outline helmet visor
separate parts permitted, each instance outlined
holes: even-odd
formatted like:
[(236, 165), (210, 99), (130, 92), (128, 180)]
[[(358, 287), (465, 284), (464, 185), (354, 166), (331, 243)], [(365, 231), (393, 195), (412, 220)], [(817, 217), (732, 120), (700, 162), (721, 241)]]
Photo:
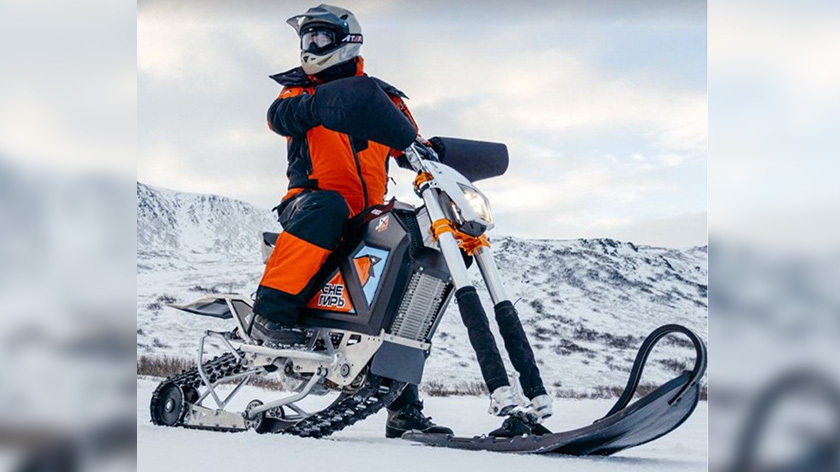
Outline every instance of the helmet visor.
[(337, 44), (336, 32), (325, 28), (319, 28), (307, 31), (301, 35), (301, 50), (307, 52), (319, 53), (329, 50)]

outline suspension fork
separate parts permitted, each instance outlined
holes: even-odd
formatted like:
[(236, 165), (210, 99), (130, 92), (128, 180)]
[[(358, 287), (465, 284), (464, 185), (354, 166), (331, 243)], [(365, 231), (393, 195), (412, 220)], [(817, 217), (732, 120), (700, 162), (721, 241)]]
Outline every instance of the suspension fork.
[[(508, 377), (500, 354), (489, 326), (489, 321), (480, 302), (475, 288), (471, 283), (457, 240), (452, 231), (443, 231), (436, 235), (441, 252), (448, 267), (456, 290), (455, 294), (462, 320), (468, 332), (469, 339), (478, 360), (482, 375), (489, 392), (493, 392), (500, 387), (509, 386)], [(424, 201), (434, 228), (436, 222), (444, 222), (448, 221), (445, 213), (441, 207), (435, 191), (426, 181), (417, 185), (417, 192)]]
[[(431, 176), (425, 172), (420, 155), (413, 144), (406, 152), (406, 156), (414, 169), (419, 173), (415, 183), (415, 191), (424, 200), (432, 225), (432, 231), (438, 241), (442, 253), (452, 276), (462, 320), (467, 328), (471, 344), (477, 356), (485, 382), (491, 394), (498, 387), (509, 385), (504, 366), (493, 336), (489, 328), (489, 322), (474, 287), (471, 283), (461, 253), (461, 249), (434, 188), (430, 185)], [(530, 399), (546, 393), (533, 353), (517, 313), (506, 292), (492, 253), (485, 239), (484, 244), (478, 244), (470, 251), (476, 259), (494, 304), (495, 317), (512, 363), (518, 374), (523, 393)]]

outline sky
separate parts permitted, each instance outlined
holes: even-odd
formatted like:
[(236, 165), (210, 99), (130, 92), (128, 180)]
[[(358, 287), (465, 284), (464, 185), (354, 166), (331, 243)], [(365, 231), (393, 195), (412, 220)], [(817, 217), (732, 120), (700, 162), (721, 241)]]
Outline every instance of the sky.
[[(398, 87), (411, 98), (407, 102), (425, 137), (447, 136), (507, 143), (512, 161), (506, 175), (476, 184), (491, 199), (498, 234), (550, 239), (606, 237), (643, 244), (684, 247), (706, 244), (706, 156), (708, 135), (706, 81), (706, 2), (626, 1), (465, 2), (380, 0), (337, 3), (355, 13), (363, 29), (366, 72)], [(309, 2), (248, 0), (239, 2), (139, 0), (137, 13), (138, 181), (178, 190), (231, 196), (270, 209), (287, 189), (285, 139), (266, 129), (265, 112), (281, 88), (267, 76), (298, 66), (298, 38), (284, 20), (315, 5)], [(392, 166), (389, 194), (410, 203), (418, 202), (411, 189), (412, 174)]]

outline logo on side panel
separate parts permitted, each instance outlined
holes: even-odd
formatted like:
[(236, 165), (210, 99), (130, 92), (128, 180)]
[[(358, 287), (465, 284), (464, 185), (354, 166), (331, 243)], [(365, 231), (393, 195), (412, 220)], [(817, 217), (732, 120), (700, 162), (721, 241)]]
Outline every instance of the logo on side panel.
[(380, 232), (384, 232), (388, 227), (390, 220), (390, 215), (385, 215), (379, 219), (377, 226), (375, 227), (375, 231)]
[(341, 272), (337, 271), (331, 278), (313, 298), (308, 302), (307, 307), (347, 313), (354, 313), (355, 311), (347, 293), (344, 279)]
[[(373, 248), (363, 247), (352, 260), (354, 268), (368, 304), (372, 303), (374, 295), (379, 285), (388, 255), (388, 251)], [(307, 304), (308, 308), (344, 313), (356, 313), (348, 292), (343, 274), (338, 269)]]
[(366, 287), (369, 281), (376, 276), (375, 266), (383, 259), (375, 255), (369, 254), (354, 258), (354, 263), (357, 273), (359, 276), (362, 287)]
[(389, 255), (389, 251), (377, 248), (364, 246), (357, 254), (354, 258), (354, 265), (363, 289), (364, 294), (368, 305), (373, 303), (375, 295), (382, 281), (387, 260)]

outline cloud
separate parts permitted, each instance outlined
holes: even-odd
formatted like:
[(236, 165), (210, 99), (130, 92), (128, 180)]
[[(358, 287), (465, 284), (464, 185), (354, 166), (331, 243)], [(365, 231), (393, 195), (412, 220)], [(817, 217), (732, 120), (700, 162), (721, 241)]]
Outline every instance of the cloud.
[(607, 231), (617, 239), (643, 244), (657, 246), (670, 246), (683, 248), (708, 245), (707, 231), (707, 212), (698, 212), (677, 215), (669, 217), (628, 222), (626, 221), (606, 222), (601, 229), (596, 226), (592, 228), (594, 235)]
[[(643, 84), (629, 82), (618, 76), (609, 76), (584, 62), (561, 51), (551, 50), (538, 53), (474, 57), (469, 50), (428, 48), (418, 52), (421, 63), (436, 61), (442, 69), (458, 68), (458, 72), (445, 78), (445, 84), (416, 77), (405, 86), (412, 96), (411, 107), (421, 116), (426, 110), (445, 108), (456, 116), (465, 134), (507, 136), (516, 133), (533, 133), (554, 134), (622, 127), (632, 127), (648, 137), (650, 143), (664, 150), (689, 154), (694, 157), (705, 152), (707, 136), (707, 109), (705, 92), (690, 90), (660, 90)], [(539, 73), (527, 73), (532, 69)]]
[(270, 64), (276, 62), (293, 63), (297, 58), (297, 51), (278, 48), (274, 45), (274, 25), (267, 23), (254, 23), (244, 24), (228, 21), (223, 18), (208, 18), (185, 15), (179, 10), (173, 11), (163, 7), (143, 9), (138, 13), (137, 33), (138, 39), (138, 53), (137, 62), (138, 74), (148, 79), (177, 86), (183, 89), (199, 87), (212, 91), (226, 90), (237, 83), (243, 70), (247, 69), (248, 61)]

